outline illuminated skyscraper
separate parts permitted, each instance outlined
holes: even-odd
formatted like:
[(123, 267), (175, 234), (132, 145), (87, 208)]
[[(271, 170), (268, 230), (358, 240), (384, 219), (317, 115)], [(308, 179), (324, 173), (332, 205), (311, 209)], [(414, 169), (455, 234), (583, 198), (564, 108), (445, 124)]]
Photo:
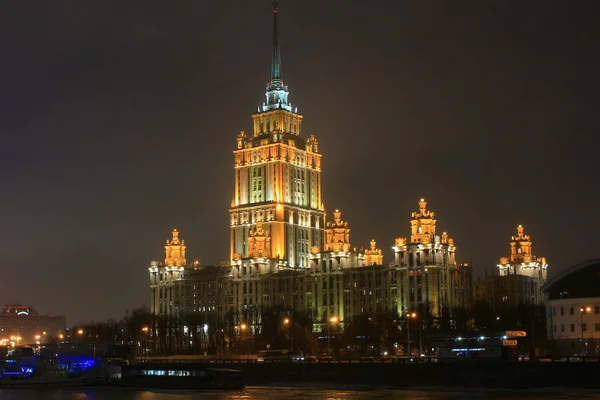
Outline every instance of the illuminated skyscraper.
[(470, 301), (470, 268), (457, 265), (454, 259), (454, 242), (445, 234), (436, 237), (434, 216), (422, 199), (420, 212), (413, 213), (411, 241), (396, 239), (397, 261), (384, 265), (384, 254), (373, 239), (366, 250), (350, 244), (350, 228), (338, 209), (333, 212), (332, 219), (326, 222), (321, 193), (321, 156), (318, 143), (313, 134), (307, 139), (301, 136), (302, 117), (288, 100), (289, 91), (282, 81), (276, 6), (273, 11), (273, 41), (271, 78), (266, 87), (266, 99), (253, 116), (253, 134), (248, 136), (243, 130), (238, 134), (234, 157), (234, 193), (230, 210), (230, 259), (226, 265), (214, 266), (185, 265), (185, 244), (176, 230), (166, 244), (165, 263), (153, 262), (150, 267), (151, 312), (180, 335), (176, 345), (189, 346), (182, 335), (199, 329), (189, 326), (194, 321), (208, 321), (207, 330), (222, 338), (222, 346), (230, 345), (242, 329), (255, 334), (260, 333), (266, 312), (286, 310), (303, 314), (312, 322), (314, 331), (324, 331), (333, 319), (341, 330), (352, 320), (385, 314), (395, 321), (396, 315), (430, 302), (437, 317), (444, 306), (463, 306)]
[(321, 195), (321, 157), (317, 141), (313, 135), (307, 140), (301, 136), (302, 117), (288, 100), (288, 89), (282, 80), (281, 63), (277, 25), (277, 6), (273, 10), (273, 42), (271, 78), (266, 87), (266, 100), (253, 116), (253, 136), (247, 136), (243, 130), (237, 135), (237, 145), (234, 151), (235, 189), (230, 211), (230, 260), (239, 268), (254, 266), (264, 272), (288, 268), (307, 268), (311, 246), (322, 246), (323, 239), (324, 211)]

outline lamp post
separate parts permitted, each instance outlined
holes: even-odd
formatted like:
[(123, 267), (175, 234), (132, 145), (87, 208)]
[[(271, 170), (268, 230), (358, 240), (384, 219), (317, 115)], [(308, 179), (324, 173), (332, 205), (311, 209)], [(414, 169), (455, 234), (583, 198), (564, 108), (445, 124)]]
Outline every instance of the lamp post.
[[(242, 349), (242, 353), (243, 351), (243, 345), (244, 333), (247, 328), (247, 325), (244, 323), (243, 322), (240, 326), (241, 331)], [(237, 346), (237, 341), (236, 344)], [(238, 355), (239, 357), (239, 354)]]
[(414, 312), (412, 313), (408, 313), (407, 316), (407, 344), (408, 354), (409, 358), (411, 355), (410, 336), (410, 319), (412, 318), (416, 318), (417, 316), (418, 315)]
[(142, 334), (141, 348), (142, 352), (142, 356), (146, 357), (145, 339), (146, 336), (145, 336), (148, 332), (149, 331), (149, 327), (145, 326), (141, 328)]
[(334, 316), (329, 319), (327, 326), (327, 352), (329, 355), (330, 345), (330, 325), (338, 322), (338, 318)]
[(283, 323), (283, 325), (287, 327), (288, 328), (289, 342), (290, 350), (293, 354), (293, 346), (292, 331), (292, 327), (293, 327), (290, 319), (288, 318), (284, 318)]
[[(584, 314), (586, 314), (591, 311), (591, 308), (592, 307), (588, 306), (584, 308), (580, 308), (580, 322), (581, 336), (582, 346), (584, 343), (584, 329), (583, 318)], [(585, 355), (587, 355), (587, 341), (585, 344)]]

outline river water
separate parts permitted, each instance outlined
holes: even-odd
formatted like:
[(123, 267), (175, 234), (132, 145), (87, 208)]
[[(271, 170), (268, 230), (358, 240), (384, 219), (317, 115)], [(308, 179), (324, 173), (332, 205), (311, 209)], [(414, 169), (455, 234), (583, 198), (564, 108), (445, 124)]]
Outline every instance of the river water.
[(273, 399), (290, 400), (380, 400), (387, 399), (410, 400), (453, 400), (466, 399), (522, 400), (547, 399), (556, 400), (579, 399), (600, 399), (600, 394), (595, 394), (565, 389), (561, 394), (555, 391), (535, 392), (482, 391), (390, 390), (344, 390), (305, 388), (277, 387), (249, 387), (241, 391), (219, 392), (163, 391), (139, 391), (116, 388), (62, 389), (18, 389), (0, 390), (0, 399), (5, 400), (269, 400)]

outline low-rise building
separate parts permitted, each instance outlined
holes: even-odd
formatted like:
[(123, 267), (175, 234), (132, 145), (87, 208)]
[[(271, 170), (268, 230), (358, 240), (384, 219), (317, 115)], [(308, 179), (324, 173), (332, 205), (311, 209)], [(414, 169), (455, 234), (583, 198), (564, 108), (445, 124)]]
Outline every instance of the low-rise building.
[(55, 316), (39, 315), (33, 306), (28, 306), (16, 304), (5, 305), (0, 316), (0, 341), (17, 345), (26, 344), (33, 344), (37, 342), (44, 343), (51, 340), (58, 339), (64, 334), (66, 327), (66, 316)]
[(553, 341), (553, 356), (589, 355), (595, 356), (600, 355), (600, 257), (573, 266), (551, 279), (541, 289), (549, 297), (545, 302), (546, 309), (547, 337)]

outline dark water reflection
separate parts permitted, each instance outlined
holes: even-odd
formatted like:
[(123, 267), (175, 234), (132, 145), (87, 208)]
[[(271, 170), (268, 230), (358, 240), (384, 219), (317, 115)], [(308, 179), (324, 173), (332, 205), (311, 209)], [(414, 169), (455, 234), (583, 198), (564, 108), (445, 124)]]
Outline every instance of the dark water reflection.
[(349, 399), (368, 400), (396, 399), (401, 400), (429, 400), (490, 399), (499, 400), (508, 399), (512, 400), (539, 399), (565, 400), (570, 399), (600, 399), (600, 394), (593, 394), (568, 390), (563, 393), (543, 392), (539, 393), (472, 391), (464, 392), (385, 390), (341, 390), (298, 388), (250, 387), (242, 391), (226, 392), (157, 391), (136, 391), (111, 388), (32, 390), (0, 390), (0, 400), (274, 400), (345, 400)]

